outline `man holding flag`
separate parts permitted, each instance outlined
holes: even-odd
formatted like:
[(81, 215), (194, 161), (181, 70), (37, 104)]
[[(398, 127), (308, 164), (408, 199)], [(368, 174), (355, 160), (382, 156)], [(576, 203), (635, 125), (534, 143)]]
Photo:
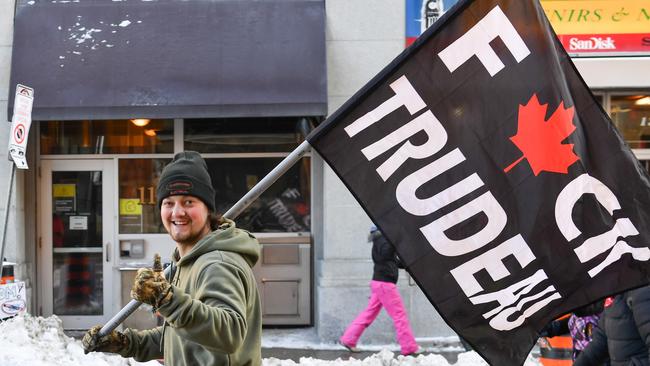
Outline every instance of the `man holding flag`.
[(396, 249), (411, 275), (446, 321), (493, 365), (520, 365), (534, 344), (539, 330), (553, 318), (598, 299), (648, 283), (650, 252), (650, 185), (647, 172), (641, 167), (583, 81), (552, 30), (539, 3), (534, 0), (469, 0), (460, 2), (307, 138), (335, 171)]

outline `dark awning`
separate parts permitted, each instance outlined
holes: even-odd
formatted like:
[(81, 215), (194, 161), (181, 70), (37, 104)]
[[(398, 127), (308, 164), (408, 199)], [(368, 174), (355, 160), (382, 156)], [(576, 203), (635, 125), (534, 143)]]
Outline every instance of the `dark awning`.
[(16, 83), (35, 88), (33, 120), (115, 119), (139, 117), (158, 118), (288, 116), (323, 116), (327, 114), (325, 42), (325, 0), (61, 0), (17, 0), (16, 7), (9, 105), (10, 117)]

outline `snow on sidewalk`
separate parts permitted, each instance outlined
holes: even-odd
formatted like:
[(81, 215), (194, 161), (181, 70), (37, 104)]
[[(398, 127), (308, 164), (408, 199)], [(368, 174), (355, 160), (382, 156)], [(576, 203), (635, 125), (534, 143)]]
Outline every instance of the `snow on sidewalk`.
[[(263, 366), (292, 366), (296, 365), (335, 366), (341, 365), (350, 366), (414, 366), (418, 365), (425, 366), (489, 366), (476, 352), (466, 352), (458, 355), (458, 361), (451, 365), (443, 356), (436, 354), (420, 355), (416, 357), (399, 355), (395, 358), (394, 353), (387, 350), (383, 350), (378, 353), (366, 358), (362, 360), (351, 359), (345, 360), (340, 359), (332, 361), (327, 361), (310, 358), (301, 358), (298, 363), (290, 360), (280, 360), (273, 358), (263, 359)], [(541, 364), (530, 356), (523, 366), (537, 366)]]
[(0, 323), (0, 366), (61, 366), (84, 365), (111, 366), (152, 365), (161, 366), (156, 362), (140, 363), (130, 359), (125, 359), (118, 355), (99, 353), (84, 354), (81, 342), (64, 334), (61, 320), (55, 316), (46, 318), (33, 316), (25, 314)]
[[(158, 362), (153, 361), (142, 363), (116, 355), (97, 353), (84, 354), (81, 342), (64, 334), (61, 320), (55, 316), (46, 318), (33, 316), (26, 314), (0, 323), (0, 365), (7, 366), (21, 366), (25, 365), (36, 366), (70, 366), (74, 365), (123, 366), (137, 365), (142, 366), (161, 366)], [(305, 357), (297, 361), (268, 358), (263, 360), (263, 366), (323, 365), (334, 366), (342, 365), (349, 366), (414, 366), (418, 365), (437, 366), (484, 366), (488, 364), (475, 352), (468, 352), (459, 354), (457, 363), (451, 364), (441, 355), (437, 354), (420, 355), (416, 357), (396, 355), (387, 350), (383, 350), (362, 360), (353, 359), (328, 361)], [(541, 364), (530, 356), (524, 366), (538, 366)]]

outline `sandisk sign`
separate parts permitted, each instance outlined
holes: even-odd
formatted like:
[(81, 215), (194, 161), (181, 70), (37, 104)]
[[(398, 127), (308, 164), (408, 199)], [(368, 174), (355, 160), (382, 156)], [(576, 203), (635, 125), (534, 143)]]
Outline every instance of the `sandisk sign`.
[(555, 31), (568, 53), (575, 55), (597, 55), (628, 54), (633, 55), (650, 54), (650, 1), (644, 0), (625, 0), (609, 1), (599, 0), (587, 1), (565, 0), (541, 0), (542, 6)]

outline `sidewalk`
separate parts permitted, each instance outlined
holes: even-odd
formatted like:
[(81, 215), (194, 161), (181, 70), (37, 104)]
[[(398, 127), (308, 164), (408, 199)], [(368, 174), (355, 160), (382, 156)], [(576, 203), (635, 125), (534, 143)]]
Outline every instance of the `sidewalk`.
[[(352, 358), (359, 360), (362, 360), (375, 354), (380, 351), (365, 351), (353, 353), (346, 350), (326, 350), (304, 349), (267, 348), (262, 348), (262, 357), (266, 359), (271, 358), (275, 358), (283, 360), (291, 360), (295, 362), (299, 362), (300, 358), (310, 358), (329, 361), (338, 359), (345, 360)], [(458, 356), (458, 352), (436, 352), (436, 354), (442, 355), (450, 363), (456, 363)], [(421, 355), (426, 355), (430, 353), (425, 352)], [(399, 352), (393, 351), (396, 356)]]
[[(350, 352), (342, 346), (336, 343), (321, 343), (314, 327), (308, 328), (264, 328), (262, 335), (262, 358), (288, 359), (298, 362), (301, 357), (309, 357), (322, 360), (334, 360), (339, 359), (346, 360), (350, 358), (358, 359), (364, 359), (386, 349), (399, 356), (399, 344), (375, 345), (366, 345), (361, 342), (358, 346), (362, 352)], [(431, 340), (417, 340), (424, 351), (423, 355), (435, 353), (445, 357), (451, 364), (456, 362), (458, 354), (465, 351), (454, 337)]]

